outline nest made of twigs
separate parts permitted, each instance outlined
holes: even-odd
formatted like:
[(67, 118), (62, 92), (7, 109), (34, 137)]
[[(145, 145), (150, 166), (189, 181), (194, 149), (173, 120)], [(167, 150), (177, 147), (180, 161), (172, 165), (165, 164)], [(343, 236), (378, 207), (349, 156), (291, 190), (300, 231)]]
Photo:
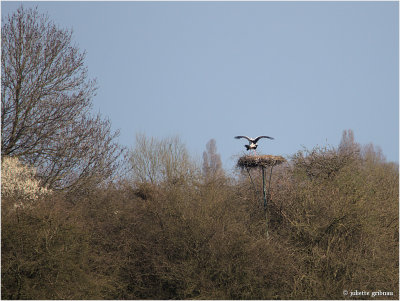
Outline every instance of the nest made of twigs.
[(247, 155), (239, 158), (238, 163), (237, 161), (237, 166), (241, 168), (247, 168), (264, 167), (275, 166), (280, 164), (286, 161), (282, 156), (264, 155)]

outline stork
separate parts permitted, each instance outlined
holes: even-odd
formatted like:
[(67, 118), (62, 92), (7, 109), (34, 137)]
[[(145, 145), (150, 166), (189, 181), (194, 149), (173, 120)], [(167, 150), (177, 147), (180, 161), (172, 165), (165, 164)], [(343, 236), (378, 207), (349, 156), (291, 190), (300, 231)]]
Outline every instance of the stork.
[(245, 145), (246, 149), (249, 150), (254, 150), (254, 154), (256, 154), (256, 152), (255, 150), (258, 146), (257, 142), (262, 138), (275, 139), (269, 136), (259, 136), (255, 138), (251, 138), (246, 136), (235, 136), (234, 138), (238, 139), (243, 138), (247, 139), (249, 141), (249, 145)]

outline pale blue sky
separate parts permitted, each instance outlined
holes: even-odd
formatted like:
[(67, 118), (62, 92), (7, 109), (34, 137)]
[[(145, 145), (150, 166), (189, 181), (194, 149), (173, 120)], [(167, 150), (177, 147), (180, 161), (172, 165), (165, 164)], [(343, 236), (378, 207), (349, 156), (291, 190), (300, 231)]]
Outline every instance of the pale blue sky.
[[(214, 137), (226, 168), (230, 168), (236, 163), (232, 156), (242, 153), (245, 140), (232, 139), (236, 135), (269, 135), (275, 137), (273, 141), (261, 139), (258, 150), (263, 154), (290, 155), (305, 147), (337, 145), (344, 129), (353, 129), (357, 141), (363, 144), (372, 142), (381, 148), (389, 161), (398, 161), (399, 139), (399, 26), (397, 2), (23, 2), (26, 7), (36, 6), (62, 27), (73, 28), (75, 41), (81, 50), (87, 50), (87, 64), (90, 76), (98, 80), (99, 89), (94, 101), (95, 110), (110, 118), (114, 129), (121, 129), (120, 141), (124, 146), (133, 147), (136, 132), (145, 132), (148, 136), (163, 137), (178, 134), (186, 144), (191, 153), (200, 157), (208, 140)], [(1, 2), (2, 16), (14, 11), (22, 2)]]

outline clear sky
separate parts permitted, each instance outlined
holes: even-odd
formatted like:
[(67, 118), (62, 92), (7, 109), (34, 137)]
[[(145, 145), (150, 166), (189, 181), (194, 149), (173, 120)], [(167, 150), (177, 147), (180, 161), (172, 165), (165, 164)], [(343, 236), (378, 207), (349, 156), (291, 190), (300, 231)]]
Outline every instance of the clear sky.
[[(87, 50), (86, 62), (91, 78), (97, 78), (99, 89), (94, 101), (94, 108), (112, 121), (113, 128), (121, 130), (120, 143), (133, 148), (136, 133), (141, 132), (160, 138), (176, 134), (180, 136), (192, 154), (200, 158), (208, 139), (215, 138), (225, 167), (229, 169), (236, 163), (232, 156), (242, 153), (245, 140), (232, 139), (236, 135), (270, 135), (276, 140), (261, 140), (258, 149), (261, 153), (288, 156), (305, 147), (338, 145), (344, 129), (353, 129), (357, 142), (364, 144), (371, 142), (380, 147), (389, 161), (398, 161), (399, 137), (399, 2), (23, 2), (26, 7), (38, 6), (39, 11), (48, 13), (51, 19), (64, 28), (73, 28), (75, 41), (81, 50)], [(22, 2), (2, 2), (2, 17), (14, 11)]]

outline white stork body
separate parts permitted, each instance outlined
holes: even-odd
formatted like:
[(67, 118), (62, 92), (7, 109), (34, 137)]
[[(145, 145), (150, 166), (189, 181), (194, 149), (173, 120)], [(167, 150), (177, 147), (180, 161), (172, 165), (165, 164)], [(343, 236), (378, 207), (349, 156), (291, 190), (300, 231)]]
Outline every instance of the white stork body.
[(246, 136), (235, 136), (236, 139), (244, 138), (248, 140), (249, 142), (249, 144), (245, 146), (247, 150), (254, 150), (254, 154), (255, 152), (255, 150), (258, 146), (257, 142), (262, 138), (274, 139), (274, 138), (267, 136), (259, 136), (255, 138), (251, 138)]

